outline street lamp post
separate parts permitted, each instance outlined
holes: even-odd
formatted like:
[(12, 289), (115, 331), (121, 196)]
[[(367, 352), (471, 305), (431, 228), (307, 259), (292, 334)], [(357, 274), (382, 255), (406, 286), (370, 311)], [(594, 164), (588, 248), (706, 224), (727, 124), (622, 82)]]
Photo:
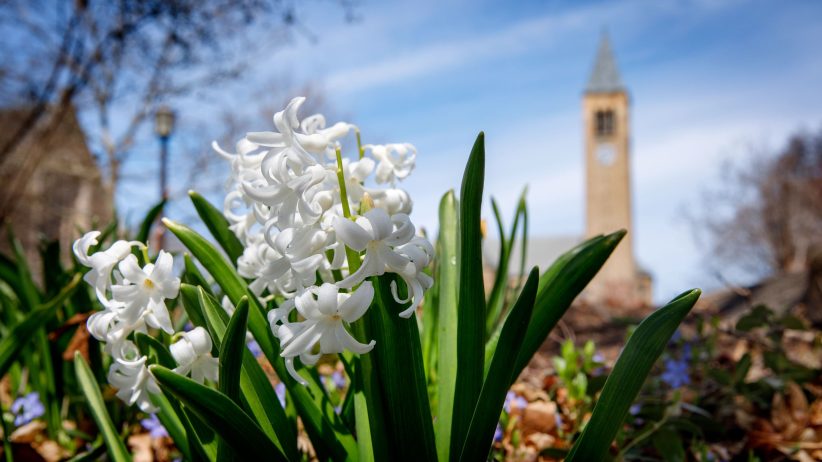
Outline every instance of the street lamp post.
[[(174, 129), (175, 117), (175, 113), (168, 106), (160, 106), (155, 113), (155, 131), (160, 141), (160, 196), (163, 201), (168, 200), (168, 159), (169, 155), (168, 148), (169, 140)], [(157, 249), (162, 249), (165, 231), (164, 227), (158, 225)], [(162, 209), (161, 212), (158, 217), (162, 216)]]

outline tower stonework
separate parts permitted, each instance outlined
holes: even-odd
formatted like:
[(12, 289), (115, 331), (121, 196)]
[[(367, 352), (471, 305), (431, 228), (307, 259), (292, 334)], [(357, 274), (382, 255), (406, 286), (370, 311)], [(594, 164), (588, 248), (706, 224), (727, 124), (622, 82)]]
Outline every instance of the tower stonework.
[(639, 307), (650, 303), (650, 280), (646, 273), (639, 271), (634, 257), (632, 215), (632, 200), (630, 182), (630, 101), (628, 92), (621, 80), (607, 36), (603, 36), (596, 58), (593, 71), (584, 92), (582, 104), (584, 125), (586, 184), (586, 237), (610, 233), (623, 228), (629, 231), (587, 290), (588, 301), (595, 303), (627, 308)]

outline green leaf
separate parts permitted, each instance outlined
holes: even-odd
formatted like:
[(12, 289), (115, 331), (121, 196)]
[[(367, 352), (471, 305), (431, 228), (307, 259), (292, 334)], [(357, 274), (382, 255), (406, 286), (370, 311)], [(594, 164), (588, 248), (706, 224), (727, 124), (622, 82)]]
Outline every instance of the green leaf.
[[(520, 250), (520, 262), (516, 289), (515, 289), (514, 293), (519, 293), (526, 276), (526, 268), (528, 245), (528, 226), (529, 218), (526, 197), (528, 190), (527, 185), (523, 190), (520, 197), (517, 212), (522, 221), (522, 228), (520, 240), (521, 241)], [(512, 241), (514, 237), (512, 234)]]
[(0, 279), (10, 286), (13, 291), (17, 294), (22, 293), (22, 285), (16, 264), (6, 256), (0, 253)]
[(246, 415), (231, 399), (219, 392), (173, 372), (161, 366), (153, 365), (149, 369), (160, 385), (182, 402), (185, 406), (211, 428), (244, 460), (287, 460), (285, 454), (266, 435), (255, 422)]
[(24, 308), (28, 311), (33, 310), (41, 301), (41, 295), (32, 277), (31, 270), (27, 263), (27, 257), (20, 241), (10, 234), (11, 246), (14, 252), (18, 275), (21, 285), (21, 292), (17, 294)]
[[(293, 459), (298, 456), (296, 444), (296, 429), (292, 428), (281, 406), (274, 390), (261, 367), (244, 345), (245, 331), (243, 331), (241, 353), (242, 365), (239, 369), (239, 381), (240, 387), (243, 392), (230, 398), (239, 397), (241, 406), (249, 412), (272, 441)], [(222, 307), (200, 287), (198, 291), (198, 299), (205, 317), (205, 326), (209, 331), (216, 351), (222, 351), (227, 331), (227, 325), (230, 321), (228, 315)], [(241, 300), (246, 300), (246, 306), (248, 299), (244, 296)]]
[(37, 331), (43, 327), (54, 315), (56, 311), (78, 286), (81, 276), (77, 273), (61, 292), (53, 299), (46, 304), (34, 310), (21, 322), (13, 327), (0, 341), (0, 379), (4, 376), (10, 367), (16, 360), (19, 354), (27, 347)]
[(90, 450), (80, 453), (71, 458), (66, 462), (94, 462), (99, 461), (102, 456), (106, 453), (106, 449), (105, 442), (99, 438), (95, 443)]
[[(498, 207), (495, 200), (491, 200), (493, 212), (497, 223), (500, 242), (500, 250), (494, 284), (488, 300), (488, 311), (486, 317), (486, 332), (491, 335), (500, 322), (504, 307), (510, 279), (509, 273), (510, 259), (516, 240), (520, 220), (527, 220), (527, 210), (525, 206), (525, 199), (526, 189), (521, 194), (509, 235), (506, 237)], [(519, 276), (523, 278), (525, 259), (521, 257)], [(524, 255), (527, 237), (523, 235), (523, 257)]]
[[(162, 223), (190, 250), (193, 255), (211, 275), (232, 303), (238, 303), (241, 297), (248, 296), (250, 304), (248, 326), (258, 344), (280, 379), (284, 383), (310, 437), (316, 450), (322, 455), (331, 455), (336, 460), (357, 459), (357, 443), (340, 417), (336, 414), (323, 386), (315, 376), (305, 377), (310, 386), (305, 387), (296, 382), (287, 371), (283, 360), (279, 355), (279, 347), (270, 330), (263, 307), (255, 296), (249, 292), (246, 283), (213, 245), (191, 229), (165, 218)], [(186, 301), (185, 291), (181, 288), (184, 302)]]
[(168, 368), (172, 369), (177, 366), (176, 362), (167, 348), (159, 341), (155, 338), (142, 332), (135, 332), (134, 335), (135, 342), (141, 354), (148, 356), (150, 359), (154, 359), (156, 363)]
[(499, 240), (499, 253), (494, 283), (488, 301), (486, 319), (486, 331), (491, 334), (496, 326), (503, 309), (505, 289), (509, 281), (508, 270), (511, 248), (510, 244), (506, 236), (500, 212), (496, 201), (492, 196), (491, 201), (492, 211), (497, 225)]
[(229, 257), (230, 261), (235, 265), (238, 258), (243, 254), (244, 248), (241, 242), (229, 228), (229, 223), (220, 210), (215, 207), (199, 194), (194, 191), (189, 191), (189, 195), (198, 214), (212, 235)]
[(180, 297), (185, 311), (191, 323), (195, 326), (199, 326), (207, 328), (207, 324), (205, 318), (199, 299), (199, 293), (200, 287), (191, 285), (183, 282), (180, 287)]
[(494, 432), (499, 419), (510, 384), (517, 378), (513, 376), (515, 363), (509, 359), (517, 356), (530, 321), (535, 300), (539, 277), (539, 270), (535, 267), (531, 272), (520, 295), (505, 320), (500, 335), (500, 340), (491, 360), (489, 371), (485, 378), (481, 391), (460, 456), (460, 461), (471, 461), (486, 460), (491, 448)]
[(457, 259), (458, 206), (453, 190), (442, 197), (439, 208), (439, 219), (440, 225), (437, 254), (437, 272), (438, 278), (435, 285), (439, 292), (438, 296), (437, 373), (437, 405), (436, 440), (439, 461), (450, 461), (451, 445), (451, 436), (457, 369)]
[(668, 427), (664, 427), (655, 432), (652, 438), (652, 443), (654, 447), (665, 462), (686, 462), (686, 456), (682, 440), (678, 433), (673, 429)]
[[(379, 346), (367, 355), (372, 355), (382, 389), (388, 437), (388, 448), (393, 460), (402, 460), (412, 457), (418, 460), (437, 460), (436, 448), (418, 328), (414, 319), (401, 318), (398, 314), (408, 308), (408, 304), (400, 305), (394, 300), (390, 287), (391, 280), (395, 281), (401, 291), (402, 284), (392, 275), (371, 278), (375, 291), (373, 305), (367, 312), (373, 338)], [(372, 425), (372, 440), (378, 439)]]
[(191, 439), (189, 437), (181, 418), (178, 414), (180, 410), (178, 406), (175, 406), (165, 394), (152, 395), (151, 400), (160, 410), (156, 413), (158, 418), (170, 437), (181, 452), (186, 460), (191, 460), (192, 456), (189, 448)]
[[(220, 350), (219, 359), (219, 391), (228, 397), (237, 404), (242, 406), (240, 381), (242, 361), (245, 346), (246, 330), (248, 310), (248, 297), (243, 297), (229, 320)], [(220, 440), (217, 460), (222, 461), (234, 460), (235, 456), (228, 446), (224, 441)]]
[[(192, 455), (192, 441), (195, 446), (193, 450), (199, 455), (206, 451), (200, 445), (199, 437), (189, 437), (195, 433), (181, 407), (175, 398), (165, 393), (159, 396), (152, 396), (152, 402), (161, 409), (157, 413), (159, 419), (178, 448), (183, 454), (185, 459), (190, 460), (195, 459)], [(150, 364), (158, 364), (170, 369), (176, 367), (176, 362), (166, 347), (159, 341), (153, 337), (141, 332), (134, 332), (134, 339), (141, 354), (147, 356)]]
[(485, 158), (484, 135), (482, 131), (478, 136), (470, 155), (463, 177), (461, 192), (459, 214), (458, 261), (458, 316), (457, 365), (456, 388), (459, 392), (454, 397), (454, 407), (452, 419), (451, 458), (461, 450), (482, 385), (484, 366), (485, 316), (485, 294), (483, 284), (483, 269), (481, 239), (481, 207), (483, 187)]
[[(40, 392), (45, 409), (45, 418), (49, 436), (55, 440), (62, 424), (56, 386), (56, 381), (52, 356), (51, 346), (46, 333), (45, 320), (41, 329), (36, 330), (31, 334), (34, 338), (34, 345), (40, 358), (39, 365), (32, 375), (32, 381), (36, 390)], [(27, 257), (21, 243), (10, 233), (11, 242), (15, 255), (22, 292), (18, 297), (22, 303), (21, 306), (26, 308), (27, 313), (34, 310), (41, 304), (42, 296), (33, 279), (31, 271), (27, 263)]]
[(166, 204), (166, 200), (163, 199), (149, 210), (146, 214), (134, 239), (139, 242), (147, 243), (150, 236), (150, 231)]
[(743, 384), (746, 377), (752, 365), (752, 361), (750, 353), (746, 352), (735, 365), (733, 374), (732, 379), (733, 384), (736, 385)]
[(605, 236), (592, 238), (559, 257), (541, 277), (532, 319), (516, 362), (515, 378), (522, 371), (553, 328), (568, 309), (575, 298), (581, 292), (603, 265), (625, 234), (624, 230)]
[(769, 324), (772, 317), (773, 317), (773, 313), (770, 309), (763, 305), (757, 305), (750, 312), (743, 316), (737, 321), (736, 330), (747, 332), (753, 329), (764, 326)]
[(786, 329), (799, 330), (805, 330), (806, 328), (804, 322), (799, 318), (793, 315), (788, 313), (783, 316), (779, 321), (782, 326)]
[(664, 349), (673, 334), (699, 298), (702, 291), (695, 289), (684, 293), (674, 299), (667, 305), (657, 310), (642, 321), (629, 339), (606, 382), (588, 423), (569, 454), (566, 462), (600, 460), (604, 459), (613, 440), (625, 420), (630, 406), (636, 397), (653, 365)]
[(186, 252), (184, 255), (184, 264), (185, 268), (184, 279), (186, 283), (195, 286), (199, 286), (206, 290), (210, 295), (215, 296), (210, 285), (204, 275), (201, 273), (192, 259)]
[(131, 460), (130, 455), (126, 448), (124, 443), (113, 424), (110, 417), (107, 412), (99, 387), (91, 371), (80, 353), (76, 351), (74, 362), (77, 379), (81, 389), (86, 398), (89, 408), (96, 423), (105, 441), (108, 454), (111, 459), (115, 462), (127, 462)]
[(240, 375), (243, 353), (245, 349), (246, 330), (248, 315), (248, 299), (244, 297), (237, 306), (228, 324), (220, 350), (219, 361), (219, 390), (240, 405)]

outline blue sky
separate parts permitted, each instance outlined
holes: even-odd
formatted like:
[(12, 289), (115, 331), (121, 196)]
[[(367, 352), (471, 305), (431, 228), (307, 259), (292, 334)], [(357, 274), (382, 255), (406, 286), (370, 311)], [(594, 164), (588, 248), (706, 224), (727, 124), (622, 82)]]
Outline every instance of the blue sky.
[[(603, 27), (608, 29), (623, 79), (632, 95), (632, 149), (635, 247), (638, 259), (656, 278), (655, 297), (660, 302), (691, 286), (715, 287), (716, 283), (706, 272), (689, 223), (677, 215), (684, 209), (699, 207), (699, 192), (717, 181), (722, 161), (751, 155), (752, 149), (776, 148), (797, 128), (818, 128), (822, 122), (822, 3), (817, 2), (701, 1), (530, 2), (442, 1), (362, 2), (356, 23), (343, 24), (341, 11), (322, 1), (303, 18), (318, 39), (314, 42), (297, 37), (292, 46), (275, 52), (257, 51), (247, 79), (226, 86), (220, 102), (255, 114), (262, 95), (252, 90), (286, 75), (295, 81), (309, 80), (321, 88), (334, 111), (362, 128), (365, 142), (412, 142), (419, 150), (417, 170), (404, 185), (415, 199), (414, 221), (435, 230), (438, 199), (449, 188), (457, 188), (470, 147), (479, 129), (487, 133), (486, 197), (495, 196), (509, 217), (521, 188), (528, 184), (532, 235), (582, 234), (584, 227), (584, 201), (581, 98)], [(188, 102), (179, 107), (181, 117), (213, 124), (215, 137), (221, 133), (206, 102)], [(247, 131), (268, 129), (271, 119), (261, 119)], [(145, 161), (132, 163), (131, 169), (145, 168)], [(211, 138), (202, 139), (204, 150)]]

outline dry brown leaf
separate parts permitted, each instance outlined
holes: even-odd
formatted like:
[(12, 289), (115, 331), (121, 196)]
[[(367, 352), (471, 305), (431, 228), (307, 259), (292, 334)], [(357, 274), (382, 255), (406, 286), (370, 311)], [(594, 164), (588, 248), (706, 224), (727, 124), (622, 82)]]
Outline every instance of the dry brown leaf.
[(154, 462), (154, 454), (152, 446), (152, 439), (149, 433), (142, 433), (129, 436), (128, 443), (132, 453), (132, 458), (133, 462)]
[(552, 431), (556, 426), (556, 421), (557, 407), (555, 402), (536, 401), (528, 404), (523, 413), (522, 424), (521, 426), (523, 435), (527, 436), (534, 433), (547, 433)]

